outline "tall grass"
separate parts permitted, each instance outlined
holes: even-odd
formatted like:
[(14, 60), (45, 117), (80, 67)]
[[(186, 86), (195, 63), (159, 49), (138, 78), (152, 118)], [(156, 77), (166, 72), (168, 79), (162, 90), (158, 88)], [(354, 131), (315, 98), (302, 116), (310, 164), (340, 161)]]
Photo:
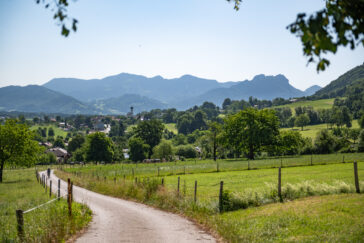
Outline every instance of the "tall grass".
[[(34, 169), (27, 169), (23, 170), (7, 170), (4, 174), (4, 182), (0, 184), (0, 242), (18, 242), (17, 231), (17, 225), (15, 213), (17, 209), (27, 210), (50, 200), (49, 194), (45, 192), (44, 188), (36, 181)], [(87, 226), (91, 219), (91, 212), (87, 206), (76, 203), (72, 204), (72, 217), (68, 217), (68, 210), (67, 203), (64, 199), (56, 201), (28, 213), (24, 214), (24, 242), (61, 242), (68, 238), (86, 226)]]

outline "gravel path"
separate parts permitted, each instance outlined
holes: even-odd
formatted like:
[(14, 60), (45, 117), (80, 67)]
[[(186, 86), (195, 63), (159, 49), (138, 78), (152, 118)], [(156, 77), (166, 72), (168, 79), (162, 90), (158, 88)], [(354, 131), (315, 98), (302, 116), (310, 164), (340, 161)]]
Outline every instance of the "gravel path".
[[(75, 186), (73, 188), (73, 197), (75, 201), (88, 205), (93, 212), (93, 219), (87, 231), (78, 238), (75, 242), (84, 242), (88, 243), (101, 242), (173, 242), (217, 242), (212, 236), (201, 230), (190, 221), (177, 215), (152, 208), (142, 204), (103, 195)], [(53, 191), (55, 191), (58, 179), (52, 172), (50, 177), (53, 182)], [(61, 194), (65, 193), (67, 186), (66, 182), (61, 181)]]

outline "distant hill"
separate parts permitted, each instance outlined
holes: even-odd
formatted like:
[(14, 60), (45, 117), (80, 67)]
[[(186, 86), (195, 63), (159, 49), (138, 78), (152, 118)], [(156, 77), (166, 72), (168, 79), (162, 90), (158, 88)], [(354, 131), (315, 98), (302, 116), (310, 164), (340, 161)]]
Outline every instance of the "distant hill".
[[(213, 89), (193, 99), (187, 99), (181, 104), (187, 104), (190, 106), (194, 104), (200, 104), (205, 101), (209, 101), (214, 103), (220, 106), (226, 97), (235, 100), (242, 100), (240, 99), (248, 100), (250, 96), (260, 99), (264, 99), (271, 100), (278, 97), (284, 98), (288, 98), (299, 97), (310, 95), (320, 88), (319, 86), (313, 86), (308, 89), (304, 91), (297, 89), (290, 85), (288, 79), (284, 75), (268, 76), (262, 74), (254, 77), (251, 81), (247, 80), (238, 83), (231, 86), (227, 88), (221, 88)], [(175, 105), (178, 107), (178, 104)]]
[(314, 85), (308, 88), (304, 91), (305, 95), (306, 96), (310, 96), (314, 94), (322, 88), (323, 87), (321, 87), (317, 85)]
[(185, 98), (198, 96), (209, 90), (220, 87), (229, 86), (233, 84), (233, 82), (223, 84), (213, 80), (199, 78), (191, 75), (186, 75), (173, 79), (165, 79), (159, 75), (152, 78), (148, 78), (144, 76), (125, 73), (121, 73), (121, 74), (100, 79), (85, 80), (70, 78), (60, 78), (54, 79), (43, 85), (45, 87), (66, 94), (82, 101), (89, 101), (119, 97), (125, 94), (136, 94), (158, 100), (162, 102), (167, 103)]
[(23, 87), (17, 86), (9, 86), (0, 88), (0, 110), (5, 111), (39, 112), (50, 113), (79, 114), (93, 114), (97, 112), (96, 110), (72, 97), (54, 91), (41, 86), (33, 85)]
[(167, 105), (157, 100), (152, 99), (138, 95), (134, 94), (126, 94), (116, 98), (112, 98), (91, 102), (90, 104), (105, 114), (125, 114), (130, 111), (131, 105), (134, 109), (134, 113), (138, 113), (143, 111), (147, 111), (158, 108), (163, 109), (168, 107)]
[(326, 98), (333, 98), (347, 96), (350, 94), (348, 93), (353, 93), (353, 87), (357, 86), (358, 87), (364, 87), (364, 64), (361, 65), (356, 67), (352, 69), (345, 73), (335, 80), (333, 81), (328, 85), (316, 92), (313, 96), (313, 98), (317, 99)]
[[(169, 107), (174, 107), (180, 109), (186, 109), (192, 106), (200, 104), (206, 101), (211, 101), (218, 105), (222, 103), (225, 98), (238, 99), (247, 99), (251, 96), (261, 99), (273, 99), (279, 97), (285, 98), (306, 96), (311, 95), (319, 89), (319, 86), (314, 86), (304, 91), (297, 89), (290, 85), (288, 79), (282, 75), (273, 76), (257, 75), (252, 81), (230, 82), (221, 83), (214, 80), (200, 78), (190, 75), (186, 75), (173, 79), (165, 79), (161, 76), (157, 76), (150, 78), (140, 75), (121, 73), (121, 74), (100, 79), (96, 79), (86, 80), (70, 78), (60, 78), (54, 79), (45, 84), (44, 87), (66, 94), (84, 102), (98, 103), (99, 108), (102, 104), (101, 100), (120, 97), (127, 94), (134, 94), (146, 98), (153, 99), (152, 106), (140, 106), (140, 110), (148, 110), (148, 107), (153, 107), (159, 103), (160, 107), (154, 108), (164, 108), (166, 103)], [(122, 100), (127, 104), (135, 102), (136, 97), (125, 96)], [(137, 102), (146, 104), (143, 100)], [(99, 99), (99, 103), (94, 101)], [(104, 103), (103, 107), (106, 107)]]

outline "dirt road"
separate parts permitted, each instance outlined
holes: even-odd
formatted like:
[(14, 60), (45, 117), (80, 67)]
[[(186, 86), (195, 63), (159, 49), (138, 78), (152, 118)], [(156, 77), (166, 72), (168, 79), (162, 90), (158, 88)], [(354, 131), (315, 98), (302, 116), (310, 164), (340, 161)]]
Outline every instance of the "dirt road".
[[(142, 204), (103, 195), (75, 186), (73, 186), (74, 201), (87, 204), (93, 212), (93, 219), (87, 231), (78, 238), (75, 242), (84, 242), (88, 243), (101, 242), (172, 242), (217, 242), (212, 236), (201, 230), (190, 221), (177, 215), (152, 208)], [(66, 182), (61, 181), (61, 195), (66, 191), (67, 186)], [(53, 185), (57, 185), (58, 178), (52, 172), (50, 177), (53, 182)]]

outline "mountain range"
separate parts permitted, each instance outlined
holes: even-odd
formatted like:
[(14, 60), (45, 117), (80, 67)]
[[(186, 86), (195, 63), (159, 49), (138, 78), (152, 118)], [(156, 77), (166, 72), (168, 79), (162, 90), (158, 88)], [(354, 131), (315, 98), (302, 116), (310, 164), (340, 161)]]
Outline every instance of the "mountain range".
[(205, 101), (210, 101), (220, 106), (225, 98), (236, 100), (247, 99), (251, 96), (261, 99), (273, 99), (278, 97), (285, 98), (308, 96), (312, 95), (322, 87), (316, 85), (302, 91), (293, 87), (284, 75), (266, 76), (262, 74), (256, 76), (251, 80), (221, 83), (215, 80), (199, 78), (191, 75), (185, 75), (178, 78), (168, 79), (158, 76), (150, 78), (140, 75), (123, 73), (101, 79), (93, 79), (89, 80), (70, 78), (59, 78), (53, 79), (41, 86), (33, 85), (23, 87), (11, 86), (0, 88), (0, 110), (11, 111), (62, 113), (73, 114), (126, 114), (133, 105), (135, 113), (158, 108), (176, 108), (182, 110), (201, 104)]

